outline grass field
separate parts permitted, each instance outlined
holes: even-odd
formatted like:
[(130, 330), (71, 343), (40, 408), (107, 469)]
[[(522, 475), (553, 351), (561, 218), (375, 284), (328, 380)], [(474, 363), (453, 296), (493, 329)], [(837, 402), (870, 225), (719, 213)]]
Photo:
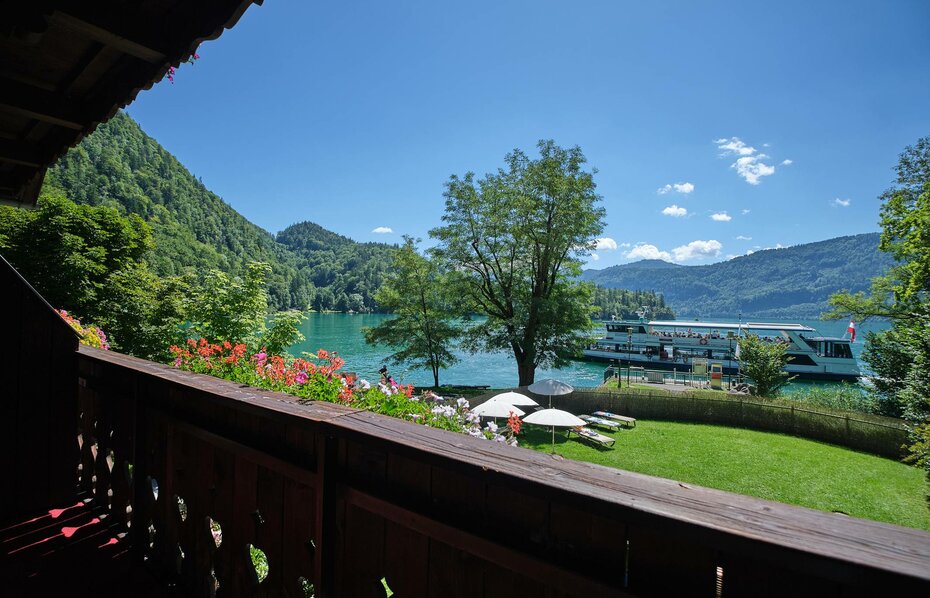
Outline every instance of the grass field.
[[(895, 461), (819, 442), (778, 434), (710, 425), (652, 421), (639, 421), (635, 429), (600, 433), (617, 438), (613, 449), (601, 449), (573, 439), (567, 440), (563, 431), (556, 434), (556, 452), (564, 457), (821, 510), (842, 512), (852, 516), (930, 530), (930, 512), (926, 500), (929, 488), (923, 471)], [(550, 431), (527, 425), (520, 437), (521, 446), (548, 452), (551, 446)]]

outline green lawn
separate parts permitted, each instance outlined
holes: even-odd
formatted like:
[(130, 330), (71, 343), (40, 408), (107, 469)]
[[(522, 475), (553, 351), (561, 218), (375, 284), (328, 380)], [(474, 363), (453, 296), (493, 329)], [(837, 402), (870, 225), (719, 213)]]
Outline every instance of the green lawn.
[[(564, 432), (556, 432), (556, 452), (569, 459), (579, 460), (826, 511), (839, 511), (853, 516), (930, 530), (930, 510), (927, 505), (928, 484), (922, 470), (891, 460), (819, 442), (785, 435), (711, 425), (652, 421), (639, 421), (636, 428), (613, 433), (600, 431), (618, 440), (612, 449), (597, 448), (573, 439), (567, 441)], [(547, 452), (551, 446), (550, 431), (527, 425), (520, 437), (521, 446)]]

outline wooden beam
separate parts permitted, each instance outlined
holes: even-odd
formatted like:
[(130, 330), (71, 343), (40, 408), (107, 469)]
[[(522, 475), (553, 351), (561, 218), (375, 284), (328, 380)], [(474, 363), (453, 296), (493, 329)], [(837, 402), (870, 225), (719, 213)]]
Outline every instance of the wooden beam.
[[(621, 589), (546, 561), (524, 552), (510, 548), (443, 523), (367, 493), (344, 485), (340, 493), (348, 504), (354, 505), (422, 535), (471, 554), (503, 568), (519, 572), (530, 572), (534, 578), (547, 586), (569, 594), (592, 596), (619, 597), (631, 595)], [(622, 577), (611, 573), (615, 579), (622, 580)]]
[(15, 81), (0, 78), (0, 110), (53, 124), (59, 126), (80, 131), (84, 128), (83, 119), (72, 103), (60, 95), (46, 91)]
[(58, 25), (86, 38), (99, 42), (132, 56), (153, 64), (164, 63), (167, 59), (164, 52), (134, 39), (132, 34), (118, 30), (112, 25), (103, 26), (61, 11), (55, 11), (50, 18), (51, 23)]
[(42, 161), (40, 154), (35, 147), (20, 142), (3, 139), (0, 139), (0, 161), (36, 168), (40, 167)]

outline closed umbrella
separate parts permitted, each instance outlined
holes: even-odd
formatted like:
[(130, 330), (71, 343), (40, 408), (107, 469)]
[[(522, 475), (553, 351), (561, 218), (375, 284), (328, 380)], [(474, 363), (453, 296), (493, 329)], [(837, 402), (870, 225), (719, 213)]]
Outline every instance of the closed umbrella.
[(535, 394), (548, 396), (549, 400), (549, 407), (552, 407), (551, 397), (573, 393), (573, 387), (563, 382), (551, 379), (546, 379), (528, 386), (528, 390)]
[(538, 406), (538, 403), (525, 395), (515, 392), (505, 392), (492, 397), (489, 401), (496, 401), (505, 403), (516, 406), (526, 406), (533, 407)]
[(514, 406), (504, 402), (490, 400), (472, 409), (472, 413), (482, 416), (495, 418), (502, 417), (508, 417), (512, 414), (519, 416), (523, 416), (525, 412)]
[(552, 451), (554, 454), (554, 431), (556, 427), (565, 428), (572, 428), (585, 425), (584, 421), (572, 414), (562, 410), (549, 408), (537, 411), (523, 419), (524, 422), (543, 426), (548, 426), (552, 428)]

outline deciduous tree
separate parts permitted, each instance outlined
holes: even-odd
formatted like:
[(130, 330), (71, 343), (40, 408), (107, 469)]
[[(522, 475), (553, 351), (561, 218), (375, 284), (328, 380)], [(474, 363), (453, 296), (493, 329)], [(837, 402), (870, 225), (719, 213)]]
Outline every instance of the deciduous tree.
[(578, 282), (583, 256), (591, 250), (604, 225), (605, 212), (595, 190), (594, 171), (584, 171), (585, 158), (580, 148), (563, 149), (550, 140), (538, 143), (540, 158), (532, 159), (518, 149), (505, 156), (506, 167), (477, 180), (472, 172), (461, 177), (452, 176), (446, 185), (444, 224), (429, 233), (439, 242), (433, 254), (449, 266), (454, 284), (470, 311), (487, 317), (467, 329), (465, 344), (473, 350), (510, 350), (516, 359), (520, 386), (533, 383), (537, 366), (558, 365), (568, 357), (579, 352), (586, 339), (580, 334), (590, 329), (591, 286)]
[(756, 394), (766, 397), (774, 397), (793, 378), (783, 369), (790, 359), (786, 353), (787, 346), (779, 343), (762, 341), (757, 335), (749, 335), (741, 338), (739, 342), (740, 354), (739, 361), (741, 373), (749, 377), (754, 382)]
[(429, 369), (432, 373), (435, 386), (439, 387), (439, 370), (458, 362), (449, 347), (460, 334), (460, 328), (455, 323), (446, 288), (448, 277), (441, 271), (436, 262), (420, 254), (417, 249), (415, 239), (404, 236), (404, 245), (395, 251), (393, 266), (380, 290), (376, 293), (375, 298), (382, 307), (390, 311), (395, 316), (365, 331), (367, 342), (386, 345), (399, 349), (389, 357), (393, 363), (407, 363), (418, 368)]
[(910, 448), (911, 460), (930, 469), (930, 137), (925, 137), (905, 149), (898, 159), (896, 185), (882, 194), (880, 249), (891, 254), (897, 262), (886, 275), (873, 279), (871, 294), (838, 293), (830, 299), (834, 309), (827, 317), (844, 317), (850, 313), (860, 319), (877, 316), (891, 318), (892, 330), (867, 336), (865, 357), (880, 379), (876, 383), (879, 393), (912, 423), (913, 443)]

